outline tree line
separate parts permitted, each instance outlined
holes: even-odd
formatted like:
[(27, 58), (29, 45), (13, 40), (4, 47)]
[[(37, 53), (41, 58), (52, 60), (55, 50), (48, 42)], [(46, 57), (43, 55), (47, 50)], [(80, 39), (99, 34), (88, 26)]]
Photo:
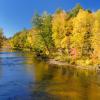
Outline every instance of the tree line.
[(44, 56), (44, 55), (48, 57), (53, 58), (57, 60), (64, 61), (71, 63), (75, 63), (83, 65), (95, 64), (99, 64), (100, 63), (99, 59), (100, 61), (100, 10), (93, 12), (87, 9), (82, 8), (79, 4), (77, 6), (70, 11), (66, 11), (59, 9), (53, 14), (49, 14), (46, 12), (45, 12), (41, 15), (40, 15), (37, 13), (35, 13), (32, 19), (32, 28), (29, 30), (25, 29), (15, 34), (10, 40), (10, 41), (12, 48), (25, 50), (25, 49), (33, 51), (37, 54), (35, 55), (40, 55)]

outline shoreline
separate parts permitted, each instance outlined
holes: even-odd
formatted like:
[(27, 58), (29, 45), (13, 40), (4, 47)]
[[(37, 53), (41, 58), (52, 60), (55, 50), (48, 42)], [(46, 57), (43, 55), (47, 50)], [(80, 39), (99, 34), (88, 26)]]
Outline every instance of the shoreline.
[[(45, 60), (48, 64), (53, 65), (55, 65), (61, 67), (61, 66), (65, 67), (69, 66), (73, 68), (84, 70), (96, 71), (100, 71), (100, 65), (94, 65), (96, 66), (92, 65), (84, 66), (81, 65), (71, 64), (64, 61), (61, 61), (49, 58), (41, 56), (42, 55), (38, 56), (35, 55), (36, 58), (40, 60)], [(23, 49), (25, 50), (21, 49), (15, 49), (13, 48), (12, 50), (20, 51), (24, 52), (22, 51), (26, 51), (30, 52), (30, 50), (27, 50)]]
[(85, 70), (96, 71), (100, 71), (100, 65), (94, 66), (90, 65), (88, 66), (84, 66), (72, 64), (69, 64), (63, 61), (58, 61), (54, 59), (48, 59), (47, 63), (51, 65), (64, 66), (65, 67), (70, 66), (77, 69)]

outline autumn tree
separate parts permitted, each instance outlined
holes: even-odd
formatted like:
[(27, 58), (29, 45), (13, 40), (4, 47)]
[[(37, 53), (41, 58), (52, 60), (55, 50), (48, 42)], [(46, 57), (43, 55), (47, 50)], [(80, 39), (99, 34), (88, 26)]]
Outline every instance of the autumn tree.
[(31, 40), (32, 36), (29, 32), (28, 30), (23, 30), (15, 34), (11, 40), (11, 44), (13, 48), (18, 49), (31, 49), (32, 47)]
[(91, 30), (93, 26), (94, 19), (92, 14), (87, 11), (83, 10), (80, 10), (78, 14), (73, 20), (73, 33), (71, 38), (72, 42), (72, 44), (73, 46), (78, 48), (80, 55), (81, 56), (85, 56), (89, 57), (91, 55), (92, 49), (91, 43), (92, 31)]
[(92, 31), (93, 31), (92, 44), (94, 51), (94, 55), (98, 57), (100, 57), (99, 54), (100, 56), (100, 10), (98, 10), (98, 11), (94, 13), (95, 18), (95, 22), (94, 22)]
[(62, 41), (66, 36), (65, 37), (66, 31), (66, 13), (64, 11), (60, 11), (59, 13), (54, 14), (52, 21), (52, 33), (53, 31), (52, 37), (54, 41), (56, 48), (63, 48), (62, 45)]
[(71, 46), (70, 37), (72, 33), (73, 28), (73, 24), (72, 19), (74, 18), (70, 18), (69, 14), (64, 11), (61, 11), (60, 9), (59, 13), (55, 13), (54, 17), (53, 15), (52, 25), (52, 29), (53, 33), (52, 36), (55, 43), (56, 48), (59, 50), (59, 48), (61, 52), (65, 54), (66, 52), (66, 58), (70, 56), (70, 51), (71, 47), (69, 46)]
[(52, 47), (54, 46), (52, 38), (52, 27), (51, 29), (52, 25), (51, 22), (52, 18), (51, 15), (47, 14), (49, 13), (44, 12), (42, 16), (40, 16), (37, 14), (34, 15), (32, 23), (33, 23), (33, 27), (37, 30), (37, 36), (38, 34), (37, 38), (38, 42), (40, 38), (40, 42), (41, 41), (43, 46), (46, 52), (47, 50), (49, 55), (51, 52)]

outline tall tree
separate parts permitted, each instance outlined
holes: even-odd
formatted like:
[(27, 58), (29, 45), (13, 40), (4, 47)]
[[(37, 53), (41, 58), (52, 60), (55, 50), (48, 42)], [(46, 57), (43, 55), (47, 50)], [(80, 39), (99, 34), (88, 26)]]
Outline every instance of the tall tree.
[(85, 56), (89, 57), (90, 56), (92, 51), (90, 50), (92, 50), (91, 43), (92, 31), (91, 30), (93, 26), (94, 19), (92, 14), (87, 11), (83, 10), (80, 10), (77, 16), (77, 17), (74, 18), (73, 23), (73, 29), (72, 40), (72, 44), (75, 45), (73, 46), (78, 48), (81, 55), (81, 56)]
[(52, 37), (54, 41), (56, 48), (63, 48), (62, 45), (62, 41), (66, 36), (65, 37), (66, 31), (66, 14), (63, 10), (62, 12), (60, 11), (61, 12), (57, 13), (53, 16), (52, 25), (52, 30), (53, 32)]
[(37, 29), (37, 33), (39, 37), (39, 39), (42, 39), (39, 41), (43, 42), (44, 46), (44, 47), (48, 52), (50, 55), (51, 49), (53, 46), (52, 33), (52, 27), (51, 29), (52, 25), (51, 23), (52, 17), (50, 15), (45, 12), (44, 12), (42, 16), (39, 16), (37, 13), (33, 18), (33, 27)]
[(92, 44), (94, 51), (94, 55), (100, 58), (100, 10), (98, 10), (98, 11), (94, 13), (95, 18), (95, 22), (94, 22), (92, 31), (93, 31)]

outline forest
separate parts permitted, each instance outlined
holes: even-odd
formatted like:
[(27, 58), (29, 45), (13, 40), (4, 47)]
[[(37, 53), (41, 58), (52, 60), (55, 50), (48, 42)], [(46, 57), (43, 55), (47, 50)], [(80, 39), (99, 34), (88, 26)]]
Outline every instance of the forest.
[[(63, 61), (72, 64), (80, 65), (85, 66), (92, 65), (94, 66), (100, 64), (100, 10), (98, 10), (94, 12), (88, 9), (85, 9), (80, 6), (79, 4), (72, 9), (73, 10), (67, 11), (61, 9), (57, 9), (54, 14), (49, 14), (46, 12), (45, 12), (41, 15), (36, 12), (33, 17), (32, 20), (32, 25), (31, 29), (24, 29), (17, 33), (11, 38), (10, 37), (9, 42), (11, 46), (11, 48), (16, 49), (29, 51), (34, 52), (34, 53), (37, 57), (40, 56), (45, 58), (54, 59), (58, 61)], [(0, 40), (1, 42), (1, 37)], [(1, 36), (1, 32), (0, 34)]]

